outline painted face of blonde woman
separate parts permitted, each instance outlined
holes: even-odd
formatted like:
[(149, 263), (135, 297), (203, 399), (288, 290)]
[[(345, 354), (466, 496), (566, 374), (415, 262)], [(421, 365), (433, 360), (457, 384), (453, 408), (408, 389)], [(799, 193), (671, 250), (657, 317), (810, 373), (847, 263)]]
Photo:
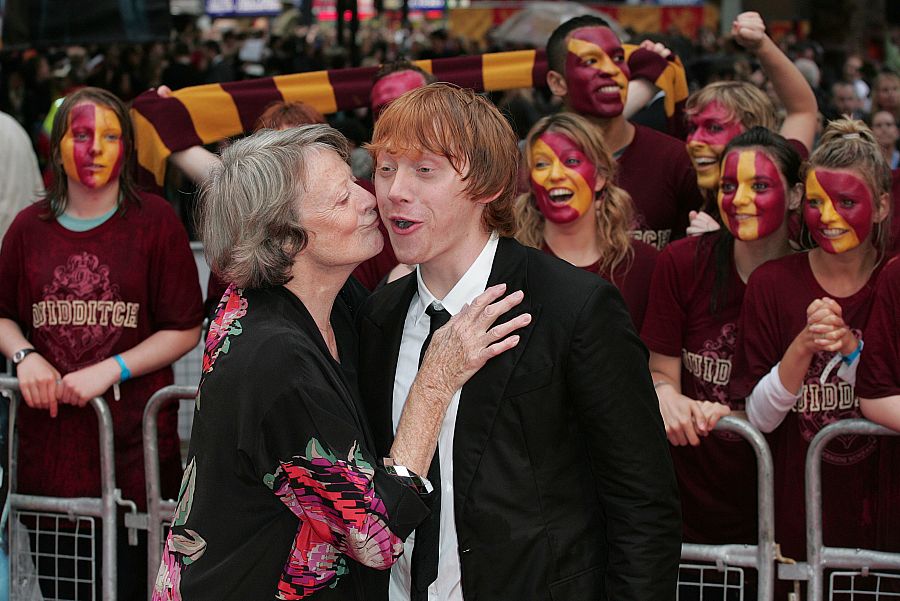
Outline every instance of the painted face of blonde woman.
[(546, 132), (536, 139), (529, 150), (531, 162), (531, 186), (538, 208), (547, 220), (559, 224), (571, 223), (592, 210), (597, 188), (601, 190), (606, 180), (598, 175), (595, 166), (576, 143), (562, 133)]
[(852, 171), (817, 168), (810, 171), (806, 179), (806, 197), (803, 207), (804, 220), (814, 240), (825, 251), (834, 254), (842, 253), (857, 247), (865, 241), (872, 231), (874, 210), (874, 202), (868, 186), (864, 180)]

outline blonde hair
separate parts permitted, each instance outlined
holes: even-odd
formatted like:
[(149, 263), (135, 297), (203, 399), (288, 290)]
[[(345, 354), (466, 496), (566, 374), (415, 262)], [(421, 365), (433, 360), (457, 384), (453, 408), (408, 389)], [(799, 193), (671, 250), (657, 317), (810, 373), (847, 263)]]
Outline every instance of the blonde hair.
[[(530, 150), (538, 137), (547, 132), (555, 132), (566, 136), (576, 144), (594, 165), (597, 174), (607, 180), (600, 203), (595, 207), (597, 230), (596, 244), (600, 254), (599, 264), (600, 272), (611, 276), (616, 268), (624, 262), (630, 262), (633, 255), (631, 229), (634, 219), (634, 209), (630, 195), (614, 183), (616, 172), (616, 163), (605, 144), (600, 129), (581, 116), (573, 113), (560, 113), (542, 118), (533, 126), (525, 141), (524, 163), (529, 174), (533, 166)], [(514, 208), (517, 226), (516, 239), (527, 246), (541, 248), (544, 243), (545, 218), (537, 207), (534, 195), (530, 192), (517, 197)]]
[(378, 152), (398, 153), (421, 152), (426, 151), (446, 158), (466, 183), (465, 192), (474, 201), (496, 196), (495, 200), (487, 203), (483, 212), (483, 221), (486, 231), (496, 230), (502, 236), (511, 236), (516, 228), (512, 207), (516, 190), (516, 178), (518, 166), (517, 138), (508, 122), (494, 105), (471, 90), (444, 83), (433, 83), (405, 93), (386, 107), (375, 124), (372, 141), (365, 147), (377, 161)]
[[(801, 170), (801, 180), (804, 181), (810, 171), (816, 168), (837, 169), (849, 169), (858, 173), (869, 186), (875, 208), (881, 208), (882, 196), (886, 193), (890, 199), (892, 183), (891, 171), (870, 128), (862, 120), (838, 119), (829, 123), (819, 142), (817, 147)], [(890, 236), (891, 212), (877, 226), (874, 244), (879, 251), (884, 252)], [(892, 203), (888, 201), (889, 210)]]
[(685, 104), (685, 114), (689, 116), (695, 115), (712, 102), (716, 102), (729, 111), (731, 117), (737, 119), (747, 130), (758, 125), (774, 131), (778, 126), (775, 108), (771, 101), (762, 90), (747, 82), (739, 81), (722, 81), (709, 84), (689, 96)]

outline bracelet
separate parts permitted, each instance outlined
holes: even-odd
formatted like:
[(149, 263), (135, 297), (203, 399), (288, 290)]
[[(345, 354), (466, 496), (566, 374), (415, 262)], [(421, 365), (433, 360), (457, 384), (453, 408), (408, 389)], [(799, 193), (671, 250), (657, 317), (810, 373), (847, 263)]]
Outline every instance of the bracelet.
[(120, 378), (119, 383), (123, 383), (131, 378), (131, 372), (122, 358), (118, 353), (112, 357), (118, 364), (120, 368)]
[(864, 346), (864, 341), (861, 339), (859, 339), (857, 347), (854, 351), (847, 355), (842, 355), (842, 360), (846, 365), (850, 365), (858, 358), (862, 351)]

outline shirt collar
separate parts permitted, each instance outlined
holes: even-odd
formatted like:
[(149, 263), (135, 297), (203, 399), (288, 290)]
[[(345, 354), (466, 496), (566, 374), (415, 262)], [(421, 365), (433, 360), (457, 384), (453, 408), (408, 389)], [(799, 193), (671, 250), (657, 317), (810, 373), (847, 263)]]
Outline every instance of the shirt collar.
[(482, 251), (459, 281), (443, 299), (438, 299), (429, 291), (422, 278), (420, 270), (416, 268), (417, 289), (418, 293), (417, 298), (412, 308), (415, 315), (415, 324), (419, 325), (419, 320), (425, 315), (425, 311), (428, 306), (436, 302), (441, 305), (453, 316), (461, 311), (464, 305), (470, 303), (486, 289), (497, 248), (499, 239), (499, 235), (494, 230)]

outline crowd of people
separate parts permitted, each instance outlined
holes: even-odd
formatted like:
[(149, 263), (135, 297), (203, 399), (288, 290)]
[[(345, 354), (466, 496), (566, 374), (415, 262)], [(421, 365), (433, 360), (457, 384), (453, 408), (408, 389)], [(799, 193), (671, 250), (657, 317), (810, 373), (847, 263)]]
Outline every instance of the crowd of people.
[[(584, 15), (561, 24), (547, 41), (547, 88), (487, 96), (442, 82), (407, 61), (383, 66), (372, 81), (369, 110), (327, 117), (301, 102), (268, 105), (249, 134), (214, 153), (198, 145), (174, 151), (168, 162), (200, 187), (197, 230), (213, 273), (207, 290), (209, 324), (186, 470), (180, 465), (174, 410), (160, 418), (163, 491), (179, 501), (156, 582), (140, 582), (145, 554), (121, 542), (119, 596), (133, 599), (150, 587), (154, 599), (290, 598), (345, 599), (579, 598), (673, 599), (681, 542), (753, 544), (756, 538), (756, 457), (746, 441), (714, 427), (726, 415), (740, 415), (765, 434), (774, 458), (776, 539), (784, 556), (799, 562), (806, 554), (803, 472), (809, 442), (826, 424), (859, 416), (900, 429), (900, 265), (896, 207), (900, 76), (887, 69), (866, 80), (862, 58), (852, 53), (829, 77), (814, 43), (778, 46), (758, 13), (737, 16), (728, 38), (742, 58), (723, 65), (679, 42), (627, 48), (603, 19)], [(95, 426), (83, 407), (93, 396), (106, 396), (114, 415), (118, 479), (126, 497), (144, 503), (140, 421), (149, 394), (172, 381), (170, 364), (196, 344), (204, 314), (187, 232), (169, 202), (136, 186), (134, 129), (124, 101), (150, 84), (163, 99), (184, 86), (248, 76), (237, 35), (198, 45), (187, 28), (166, 65), (164, 46), (67, 53), (70, 90), (55, 108), (46, 142), (46, 193), (33, 203), (37, 168), (17, 168), (21, 209), (4, 233), (0, 258), (0, 349), (15, 365), (21, 387), (19, 491), (54, 496), (92, 496), (99, 490)], [(888, 438), (842, 435), (823, 456), (824, 542), (832, 546), (900, 551), (898, 445)], [(446, 38), (398, 31), (363, 35), (367, 61), (450, 56), (464, 49)], [(322, 56), (321, 31), (273, 40), (261, 74), (336, 67)], [(682, 55), (691, 89), (680, 125), (659, 118), (658, 90), (645, 73), (674, 62), (673, 50)], [(15, 70), (7, 72), (3, 101), (36, 145), (55, 90), (10, 86)], [(15, 58), (35, 72), (49, 69), (46, 55)], [(717, 46), (704, 35), (697, 48)]]

